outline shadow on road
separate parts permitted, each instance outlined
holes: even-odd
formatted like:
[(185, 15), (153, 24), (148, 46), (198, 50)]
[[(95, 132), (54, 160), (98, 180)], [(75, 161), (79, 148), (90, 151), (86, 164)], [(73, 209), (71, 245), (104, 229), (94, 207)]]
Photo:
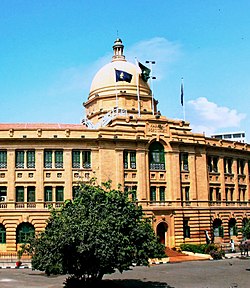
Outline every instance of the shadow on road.
[(102, 284), (101, 288), (164, 288), (173, 288), (175, 287), (171, 286), (164, 282), (160, 282), (144, 281), (132, 279), (125, 279), (123, 280), (103, 280), (101, 284)]

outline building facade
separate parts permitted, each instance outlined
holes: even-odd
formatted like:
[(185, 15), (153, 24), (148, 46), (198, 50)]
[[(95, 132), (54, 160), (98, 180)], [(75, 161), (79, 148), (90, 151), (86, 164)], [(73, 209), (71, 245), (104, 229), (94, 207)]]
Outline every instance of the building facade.
[(205, 230), (216, 243), (229, 243), (230, 239), (238, 241), (242, 238), (239, 230), (250, 215), (250, 192), (249, 188), (250, 170), (250, 148), (249, 144), (206, 137), (202, 134), (196, 134), (192, 132), (188, 122), (166, 118), (158, 113), (156, 100), (152, 98), (152, 93), (143, 73), (137, 66), (126, 61), (121, 40), (117, 39), (113, 45), (114, 54), (112, 61), (99, 70), (93, 79), (88, 98), (84, 105), (86, 112), (86, 117), (81, 124), (0, 124), (0, 249), (2, 253), (16, 251), (27, 235), (44, 230), (49, 213), (48, 206), (60, 207), (65, 199), (73, 199), (75, 190), (79, 183), (88, 181), (95, 176), (99, 183), (111, 180), (115, 188), (120, 183), (125, 190), (132, 190), (131, 195), (143, 208), (147, 216), (153, 216), (152, 225), (161, 242), (170, 247), (177, 247), (182, 243), (206, 243)]

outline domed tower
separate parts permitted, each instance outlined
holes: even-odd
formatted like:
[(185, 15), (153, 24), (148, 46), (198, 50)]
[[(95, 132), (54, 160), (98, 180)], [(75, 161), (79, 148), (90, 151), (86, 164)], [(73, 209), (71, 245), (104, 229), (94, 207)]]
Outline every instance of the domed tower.
[(142, 71), (138, 65), (128, 62), (123, 54), (124, 45), (122, 43), (121, 39), (117, 38), (114, 43), (113, 48), (114, 54), (111, 62), (102, 67), (96, 74), (93, 79), (88, 97), (88, 101), (83, 104), (86, 110), (86, 116), (88, 120), (85, 121), (85, 124), (92, 122), (96, 126), (106, 126), (97, 124), (109, 114), (113, 117), (117, 115), (137, 115), (137, 117), (142, 117), (154, 114), (152, 110), (157, 111), (157, 101), (152, 101), (152, 92), (144, 76), (142, 77)]

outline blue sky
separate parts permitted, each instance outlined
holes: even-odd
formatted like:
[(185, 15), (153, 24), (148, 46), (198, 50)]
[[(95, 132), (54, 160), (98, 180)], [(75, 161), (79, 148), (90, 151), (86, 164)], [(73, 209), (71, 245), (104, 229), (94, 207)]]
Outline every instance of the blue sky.
[(110, 61), (112, 54), (112, 46), (118, 32), (124, 44), (126, 58), (132, 62), (135, 56), (142, 62), (155, 59), (156, 63), (153, 68), (153, 73), (157, 78), (154, 82), (154, 94), (159, 103), (158, 109), (168, 118), (183, 119), (183, 113), (180, 103), (180, 83), (183, 76), (186, 121), (190, 121), (194, 132), (204, 132), (208, 135), (218, 132), (245, 131), (250, 142), (249, 100), (250, 96), (250, 16), (250, 0), (183, 0), (127, 1), (77, 0), (72, 1), (56, 0), (0, 0), (0, 93), (1, 105), (0, 122), (26, 122), (79, 123), (84, 114), (82, 103), (87, 100), (91, 80), (100, 67)]

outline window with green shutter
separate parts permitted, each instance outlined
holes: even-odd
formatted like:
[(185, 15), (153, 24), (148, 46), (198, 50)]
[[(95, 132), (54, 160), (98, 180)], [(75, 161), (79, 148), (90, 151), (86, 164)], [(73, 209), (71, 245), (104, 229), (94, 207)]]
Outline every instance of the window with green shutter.
[(184, 238), (190, 238), (190, 230), (189, 221), (188, 219), (184, 219), (183, 222), (183, 230)]
[(159, 194), (160, 198), (159, 196), (161, 202), (164, 202), (165, 200), (165, 187), (164, 186), (160, 186), (160, 192), (159, 190), (160, 196)]
[(0, 224), (0, 244), (5, 244), (6, 242), (6, 229), (3, 224)]
[(44, 201), (47, 202), (52, 202), (52, 186), (45, 186), (44, 189)]
[(44, 153), (44, 168), (52, 168), (52, 151), (50, 150), (45, 150)]
[(16, 189), (16, 202), (24, 202), (24, 187), (22, 186), (17, 186)]
[(31, 238), (29, 237), (34, 237), (35, 233), (35, 229), (33, 225), (29, 223), (22, 223), (18, 225), (16, 232), (16, 243), (18, 244), (23, 243), (27, 243), (27, 240)]
[(7, 187), (5, 186), (0, 186), (0, 202), (2, 202), (6, 201), (7, 195)]
[(17, 150), (15, 154), (15, 167), (18, 168), (24, 168), (24, 151), (19, 150), (19, 151)]
[(35, 202), (35, 186), (28, 186), (27, 189), (27, 202)]
[(187, 171), (189, 170), (188, 161), (188, 153), (182, 153), (180, 154), (181, 166), (181, 171)]
[(27, 168), (35, 168), (35, 150), (28, 150), (27, 153)]
[(136, 151), (130, 151), (130, 168), (132, 169), (136, 169)]
[(55, 151), (55, 168), (63, 168), (63, 152), (62, 150), (59, 150)]
[(185, 201), (189, 201), (190, 199), (190, 188), (191, 187), (187, 186), (183, 189), (185, 189)]
[(82, 166), (83, 168), (87, 168), (87, 169), (91, 168), (91, 151), (87, 150), (85, 151), (83, 151), (82, 154)]
[(60, 186), (57, 186), (56, 189), (56, 202), (63, 202), (64, 200), (64, 187)]
[(158, 142), (154, 142), (150, 145), (149, 152), (149, 156), (150, 170), (165, 170), (165, 157), (164, 148), (162, 144)]
[(6, 169), (7, 167), (7, 151), (3, 150), (0, 150), (0, 169), (3, 168), (1, 169)]
[(135, 201), (137, 200), (137, 186), (132, 186), (131, 189), (132, 187), (131, 192), (132, 200)]
[(123, 156), (124, 169), (128, 169), (128, 151), (124, 151)]
[(128, 168), (132, 169), (136, 169), (136, 151), (124, 151), (123, 156), (124, 169), (128, 169)]
[(80, 168), (80, 150), (73, 150), (72, 153), (72, 168)]
[(151, 186), (150, 189), (150, 201), (156, 201), (156, 187), (155, 186)]

